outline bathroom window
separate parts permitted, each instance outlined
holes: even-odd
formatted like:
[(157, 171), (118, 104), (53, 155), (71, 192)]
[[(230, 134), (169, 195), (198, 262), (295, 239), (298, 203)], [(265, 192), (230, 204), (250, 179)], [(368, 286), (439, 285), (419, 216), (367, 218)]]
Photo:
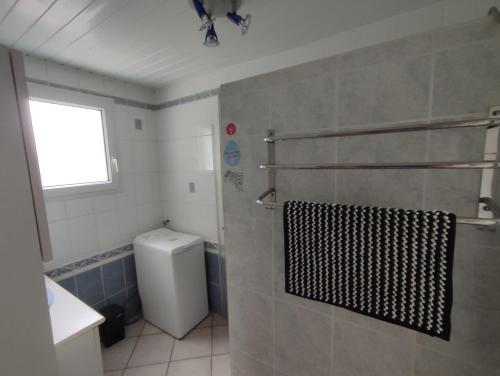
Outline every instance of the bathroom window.
[(80, 193), (91, 191), (112, 189), (116, 187), (117, 162), (112, 153), (111, 130), (109, 126), (111, 113), (108, 100), (91, 96), (67, 92), (59, 89), (47, 88), (46, 90), (40, 89), (39, 95), (33, 95), (30, 89), (30, 110), (43, 188), (46, 195), (54, 195)]

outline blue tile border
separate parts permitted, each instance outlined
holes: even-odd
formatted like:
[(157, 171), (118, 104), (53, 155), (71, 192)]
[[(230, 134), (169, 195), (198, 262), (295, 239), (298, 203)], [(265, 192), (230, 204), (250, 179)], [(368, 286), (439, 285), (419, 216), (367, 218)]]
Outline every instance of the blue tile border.
[[(58, 284), (87, 304), (98, 310), (108, 305), (117, 304), (125, 308), (125, 318), (127, 322), (133, 322), (142, 315), (141, 302), (138, 292), (135, 271), (134, 255), (130, 254), (125, 257), (114, 260), (109, 263), (95, 266), (76, 275), (69, 276), (58, 281)], [(127, 272), (126, 267), (127, 264), (133, 266), (128, 268), (128, 272), (134, 274), (126, 277)]]
[(129, 244), (122, 247), (97, 255), (69, 264), (63, 266), (46, 272), (46, 275), (51, 278), (55, 278), (71, 272), (74, 272), (110, 258), (129, 252), (133, 250), (133, 245)]
[(136, 108), (146, 109), (152, 111), (157, 111), (183, 104), (189, 103), (211, 97), (219, 95), (219, 88), (212, 89), (176, 99), (158, 104), (152, 104), (120, 97), (118, 97), (101, 93), (84, 89), (76, 88), (71, 86), (59, 84), (42, 80), (31, 78), (27, 78), (27, 82), (33, 83), (76, 92), (108, 98), (113, 100), (115, 104), (124, 105)]

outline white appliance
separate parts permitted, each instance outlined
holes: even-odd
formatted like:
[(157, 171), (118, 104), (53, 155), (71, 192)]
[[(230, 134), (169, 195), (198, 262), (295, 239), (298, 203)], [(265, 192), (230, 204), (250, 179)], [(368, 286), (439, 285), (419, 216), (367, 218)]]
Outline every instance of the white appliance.
[(142, 302), (144, 318), (151, 323), (177, 338), (182, 338), (194, 327), (209, 314), (208, 303), (203, 240), (197, 236), (175, 232), (166, 228), (162, 228), (137, 236), (134, 241), (134, 246), (139, 292)]

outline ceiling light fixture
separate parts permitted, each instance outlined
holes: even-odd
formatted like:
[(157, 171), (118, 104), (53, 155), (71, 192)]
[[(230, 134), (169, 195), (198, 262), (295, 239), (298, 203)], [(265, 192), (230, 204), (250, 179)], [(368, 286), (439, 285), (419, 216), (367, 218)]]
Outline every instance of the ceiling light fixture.
[(240, 28), (242, 35), (246, 35), (250, 25), (251, 19), (251, 15), (247, 14), (244, 18), (237, 13), (243, 0), (189, 0), (189, 2), (196, 12), (202, 23), (200, 30), (201, 31), (207, 30), (204, 43), (203, 44), (207, 47), (216, 47), (220, 45), (214, 24), (215, 20), (214, 15), (223, 16)]
[(207, 31), (204, 44), (207, 47), (215, 47), (219, 46), (219, 42), (217, 34), (216, 35), (215, 29), (213, 23), (211, 23), (208, 28)]
[(227, 17), (229, 20), (240, 28), (241, 28), (242, 35), (246, 34), (250, 25), (251, 19), (251, 15), (249, 14), (244, 18), (239, 15), (235, 12), (227, 12)]

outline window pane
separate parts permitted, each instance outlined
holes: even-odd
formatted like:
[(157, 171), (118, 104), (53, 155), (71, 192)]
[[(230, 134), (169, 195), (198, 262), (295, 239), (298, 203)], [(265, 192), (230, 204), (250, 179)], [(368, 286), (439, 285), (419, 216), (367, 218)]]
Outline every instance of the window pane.
[(30, 109), (43, 187), (52, 187), (104, 182), (109, 181), (102, 112), (98, 110), (59, 104), (30, 100)]

